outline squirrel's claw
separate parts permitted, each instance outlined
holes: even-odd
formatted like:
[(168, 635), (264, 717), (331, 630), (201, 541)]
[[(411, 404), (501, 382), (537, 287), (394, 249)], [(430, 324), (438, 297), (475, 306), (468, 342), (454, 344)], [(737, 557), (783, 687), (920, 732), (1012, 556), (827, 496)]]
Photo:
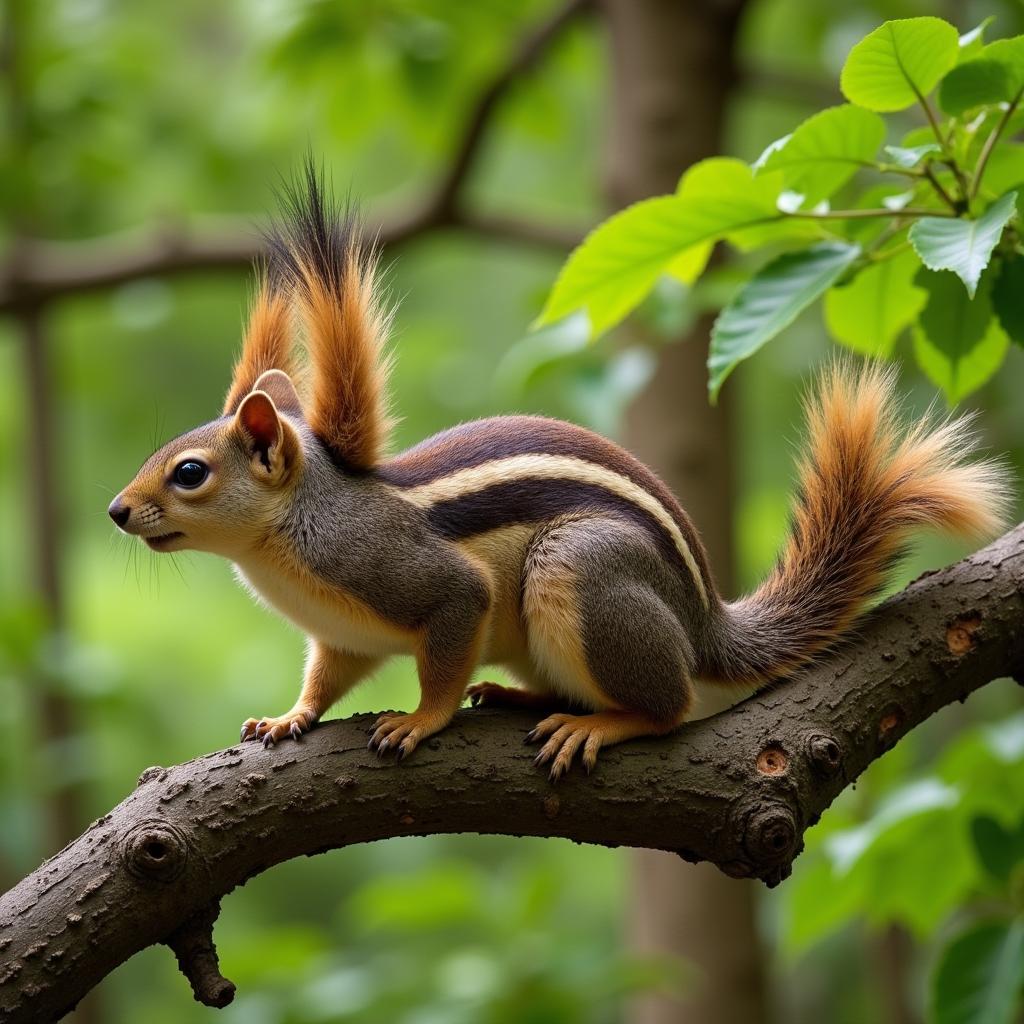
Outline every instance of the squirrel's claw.
[(551, 763), (549, 778), (554, 783), (559, 781), (568, 771), (581, 747), (583, 748), (582, 764), (589, 775), (596, 763), (598, 751), (610, 739), (609, 730), (603, 716), (599, 714), (580, 716), (565, 714), (554, 714), (545, 719), (526, 736), (525, 742), (529, 743), (548, 737), (533, 763), (539, 767)]
[(310, 712), (303, 710), (289, 712), (278, 718), (249, 719), (243, 724), (240, 735), (241, 742), (260, 741), (267, 750), (276, 745), (280, 740), (288, 738), (299, 741), (304, 733), (310, 730), (317, 720)]
[(397, 760), (402, 760), (414, 751), (419, 742), (436, 732), (445, 724), (433, 725), (433, 720), (415, 712), (408, 714), (391, 713), (380, 716), (375, 723), (367, 749), (376, 750), (378, 757), (382, 757), (390, 750), (397, 750)]

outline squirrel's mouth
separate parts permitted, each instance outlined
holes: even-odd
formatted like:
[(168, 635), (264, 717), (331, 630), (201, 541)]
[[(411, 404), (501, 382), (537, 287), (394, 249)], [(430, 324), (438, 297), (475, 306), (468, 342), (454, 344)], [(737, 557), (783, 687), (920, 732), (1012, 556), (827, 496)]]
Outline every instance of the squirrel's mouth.
[(167, 534), (142, 538), (151, 549), (159, 551), (163, 549), (166, 545), (175, 540), (184, 536), (184, 532), (176, 531)]

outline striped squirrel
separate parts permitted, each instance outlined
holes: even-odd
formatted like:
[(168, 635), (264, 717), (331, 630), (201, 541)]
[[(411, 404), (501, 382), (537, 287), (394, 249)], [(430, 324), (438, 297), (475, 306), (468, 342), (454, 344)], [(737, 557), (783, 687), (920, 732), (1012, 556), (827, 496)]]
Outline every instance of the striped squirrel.
[[(391, 315), (379, 293), (376, 255), (327, 195), (316, 170), (308, 165), (301, 184), (286, 197), (286, 220), (269, 234), (267, 257), (222, 415), (159, 448), (108, 508), (114, 523), (160, 553), (193, 548), (227, 557), (250, 592), (309, 634), (309, 648), (301, 694), (285, 715), (246, 720), (240, 738), (271, 745), (309, 730), (331, 706), (392, 655), (414, 655), (422, 694), (415, 712), (383, 714), (372, 729), (370, 748), (403, 756), (448, 724), (467, 695), (473, 704), (553, 710), (526, 737), (543, 743), (536, 760), (557, 780), (580, 753), (589, 772), (602, 745), (667, 733), (685, 721), (693, 702), (693, 679), (750, 686), (778, 679), (836, 643), (886, 578), (911, 527), (932, 526), (974, 536), (996, 530), (1008, 503), (1008, 484), (998, 462), (965, 462), (976, 442), (964, 418), (900, 428), (890, 370), (833, 365), (807, 403), (808, 429), (788, 538), (774, 570), (754, 593), (730, 604), (720, 599), (696, 528), (666, 486), (627, 451), (579, 426), (535, 416), (503, 416), (455, 426), (392, 458), (384, 457), (389, 430), (386, 339)], [(479, 664), (503, 665), (522, 687), (470, 681)], [(303, 326), (309, 367), (301, 366), (293, 344), (293, 318)]]

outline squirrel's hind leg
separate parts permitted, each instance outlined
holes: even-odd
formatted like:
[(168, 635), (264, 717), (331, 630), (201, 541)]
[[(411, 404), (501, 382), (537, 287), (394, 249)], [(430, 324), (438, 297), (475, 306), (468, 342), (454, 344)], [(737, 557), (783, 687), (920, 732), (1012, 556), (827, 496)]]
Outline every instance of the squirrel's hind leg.
[(524, 581), (524, 617), (531, 656), (560, 693), (574, 702), (593, 708), (595, 713), (582, 715), (554, 714), (542, 721), (527, 739), (547, 739), (537, 758), (537, 764), (551, 764), (551, 778), (560, 778), (582, 747), (584, 765), (591, 770), (601, 747), (634, 738), (666, 734), (684, 721), (693, 701), (692, 650), (676, 608), (686, 601), (685, 585), (668, 565), (649, 536), (630, 521), (604, 516), (571, 520), (550, 526), (530, 550)]
[(543, 692), (530, 690), (519, 686), (508, 686), (489, 681), (482, 681), (469, 686), (466, 691), (466, 695), (473, 707), (524, 709), (548, 711), (567, 706), (568, 702), (547, 691)]

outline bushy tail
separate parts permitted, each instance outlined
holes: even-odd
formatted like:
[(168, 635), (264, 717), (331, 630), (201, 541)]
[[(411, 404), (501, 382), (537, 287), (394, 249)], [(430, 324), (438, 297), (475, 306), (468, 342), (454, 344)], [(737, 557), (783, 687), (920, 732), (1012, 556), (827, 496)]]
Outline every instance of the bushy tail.
[(915, 527), (932, 527), (974, 537), (995, 534), (1009, 508), (1010, 490), (1007, 469), (995, 461), (965, 462), (977, 444), (970, 417), (924, 420), (909, 428), (900, 425), (894, 373), (873, 364), (860, 370), (838, 363), (824, 373), (816, 393), (806, 402), (807, 445), (799, 466), (799, 484), (792, 508), (790, 534), (774, 571), (753, 594), (725, 607), (711, 668), (711, 678), (752, 684), (780, 677), (834, 644), (881, 586), (904, 550), (908, 532)]

